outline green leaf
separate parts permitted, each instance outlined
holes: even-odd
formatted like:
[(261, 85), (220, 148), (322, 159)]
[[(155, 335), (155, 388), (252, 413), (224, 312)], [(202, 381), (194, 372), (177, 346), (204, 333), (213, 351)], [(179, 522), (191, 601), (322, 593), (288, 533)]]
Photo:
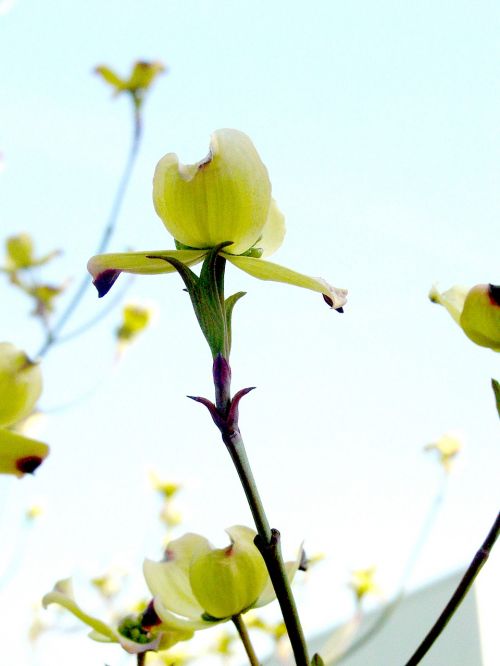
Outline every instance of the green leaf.
[(324, 662), (320, 655), (316, 653), (313, 657), (311, 661), (311, 666), (325, 666), (324, 663)]
[(494, 392), (496, 403), (497, 411), (500, 418), (500, 384), (497, 380), (493, 379), (491, 381), (493, 390)]

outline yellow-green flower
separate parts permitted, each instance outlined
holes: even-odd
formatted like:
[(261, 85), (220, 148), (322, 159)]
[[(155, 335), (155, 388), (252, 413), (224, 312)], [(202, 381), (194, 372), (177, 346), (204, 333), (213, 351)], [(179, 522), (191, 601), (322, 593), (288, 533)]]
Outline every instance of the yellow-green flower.
[(48, 445), (25, 436), (11, 429), (15, 424), (28, 416), (33, 409), (42, 389), (42, 381), (39, 366), (28, 358), (26, 354), (11, 344), (6, 342), (0, 344), (0, 473), (11, 474), (20, 477), (27, 473), (33, 473), (48, 454), (49, 450)]
[(435, 442), (428, 444), (424, 447), (424, 450), (429, 451), (434, 451), (437, 453), (439, 461), (446, 472), (450, 471), (453, 462), (460, 452), (462, 448), (462, 443), (458, 438), (448, 434), (444, 434), (440, 439)]
[(231, 242), (220, 254), (236, 267), (259, 279), (291, 284), (324, 294), (332, 308), (339, 309), (346, 303), (346, 290), (332, 287), (322, 278), (312, 278), (263, 259), (279, 249), (285, 234), (284, 218), (271, 196), (271, 186), (267, 171), (251, 141), (244, 133), (233, 129), (222, 129), (213, 133), (208, 156), (193, 166), (180, 164), (176, 155), (171, 153), (164, 156), (157, 165), (153, 183), (153, 198), (156, 211), (175, 240), (177, 250), (158, 250), (94, 256), (89, 262), (88, 267), (100, 296), (107, 293), (121, 272), (144, 274), (172, 273), (176, 270), (167, 260), (171, 258), (189, 266), (200, 263), (211, 249), (222, 243)]
[[(261, 555), (254, 544), (255, 531), (245, 526), (235, 526), (227, 530), (231, 540), (230, 546), (215, 550), (203, 536), (191, 533), (171, 542), (166, 549), (166, 559), (157, 563), (147, 559), (144, 564), (145, 579), (152, 594), (155, 611), (165, 625), (182, 628), (203, 629), (228, 620), (232, 617), (255, 607), (259, 607), (271, 602), (276, 597)], [(288, 578), (292, 580), (300, 564), (301, 552), (296, 561), (286, 563)]]
[(156, 61), (147, 62), (145, 61), (137, 61), (133, 66), (130, 76), (127, 78), (121, 77), (107, 66), (101, 65), (95, 68), (95, 72), (101, 76), (106, 82), (114, 88), (115, 95), (125, 92), (129, 92), (135, 94), (139, 91), (148, 89), (156, 77), (166, 69), (162, 62)]
[(479, 284), (470, 289), (458, 286), (441, 293), (434, 287), (429, 294), (430, 301), (443, 305), (468, 337), (479, 346), (487, 347), (495, 351), (500, 351), (500, 286), (489, 284)]
[(54, 603), (61, 606), (70, 612), (92, 630), (89, 634), (90, 638), (96, 641), (106, 643), (118, 643), (127, 653), (136, 654), (152, 650), (165, 650), (180, 641), (187, 640), (193, 636), (193, 631), (189, 629), (175, 628), (159, 625), (151, 629), (145, 629), (142, 623), (142, 614), (135, 616), (127, 616), (116, 626), (112, 626), (84, 612), (74, 599), (71, 580), (65, 579), (57, 583), (52, 591), (43, 597), (42, 603), (45, 608)]
[(358, 601), (361, 601), (367, 594), (377, 594), (381, 591), (375, 581), (376, 567), (370, 567), (365, 569), (359, 569), (352, 572), (351, 580), (349, 585), (354, 592)]
[(135, 303), (129, 303), (123, 306), (122, 315), (122, 322), (116, 331), (116, 335), (119, 342), (124, 343), (130, 343), (142, 332), (146, 329), (150, 322), (152, 313), (151, 309)]

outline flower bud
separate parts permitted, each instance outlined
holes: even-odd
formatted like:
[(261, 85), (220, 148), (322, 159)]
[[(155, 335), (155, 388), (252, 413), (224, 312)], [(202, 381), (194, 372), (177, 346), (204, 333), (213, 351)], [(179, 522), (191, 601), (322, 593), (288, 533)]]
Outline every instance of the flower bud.
[(9, 260), (15, 268), (26, 268), (32, 265), (33, 261), (33, 241), (30, 235), (22, 233), (15, 236), (9, 237), (6, 241), (6, 247)]
[(472, 341), (481, 346), (488, 347), (496, 351), (500, 351), (500, 286), (496, 286), (488, 284), (474, 286), (468, 293), (466, 297), (460, 319), (460, 325), (466, 334)]
[(495, 351), (500, 351), (500, 286), (489, 284), (479, 284), (468, 290), (457, 286), (453, 287), (445, 292), (441, 293), (434, 287), (429, 294), (430, 300), (443, 305), (469, 338), (478, 345), (489, 348)]
[(239, 614), (255, 604), (267, 583), (267, 572), (263, 558), (253, 542), (254, 532), (247, 527), (237, 526), (228, 530), (231, 540), (231, 545), (223, 549), (215, 549), (196, 555), (190, 565), (189, 577), (193, 592), (200, 604), (210, 616), (220, 619)]
[(42, 387), (42, 380), (39, 366), (28, 358), (26, 354), (9, 343), (0, 343), (0, 426), (10, 425), (26, 417), (32, 410), (41, 393)]

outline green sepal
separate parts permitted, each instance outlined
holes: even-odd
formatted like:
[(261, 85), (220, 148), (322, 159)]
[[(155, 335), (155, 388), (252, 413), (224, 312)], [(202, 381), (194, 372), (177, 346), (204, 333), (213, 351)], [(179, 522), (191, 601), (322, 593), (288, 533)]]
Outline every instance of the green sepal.
[[(198, 276), (185, 264), (178, 260), (172, 257), (165, 257), (164, 260), (171, 264), (176, 270), (184, 281), (186, 288), (190, 294), (195, 289), (197, 284), (199, 280)], [(152, 254), (149, 258), (156, 258)]]
[(316, 654), (313, 655), (311, 662), (311, 666), (325, 666), (324, 662), (320, 655), (316, 653)]
[(497, 380), (493, 379), (491, 380), (493, 391), (495, 396), (496, 404), (497, 411), (500, 418), (500, 384)]
[(201, 617), (204, 621), (208, 622), (219, 623), (222, 621), (220, 620), (222, 619), (213, 617), (213, 616), (206, 612), (204, 612)]
[[(224, 283), (225, 259), (218, 255), (221, 249), (232, 243), (228, 241), (216, 246), (210, 250), (204, 260), (199, 277), (184, 264), (176, 259), (166, 258), (168, 262), (172, 264), (179, 273), (191, 298), (192, 304), (201, 329), (209, 345), (214, 359), (219, 354), (228, 359), (230, 343), (230, 333), (228, 333), (228, 320), (226, 306), (224, 299)], [(229, 298), (229, 320), (235, 303), (240, 296)]]
[(231, 349), (232, 339), (232, 313), (235, 305), (247, 292), (237, 292), (226, 299), (224, 303), (225, 309), (226, 326), (227, 338), (227, 349), (228, 357)]

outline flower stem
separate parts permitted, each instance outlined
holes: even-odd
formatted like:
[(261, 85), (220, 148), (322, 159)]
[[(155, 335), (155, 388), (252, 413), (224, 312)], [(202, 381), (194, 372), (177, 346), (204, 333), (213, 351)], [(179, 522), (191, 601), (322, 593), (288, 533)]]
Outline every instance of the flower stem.
[[(216, 409), (221, 418), (217, 422), (224, 442), (238, 474), (257, 528), (258, 536), (255, 542), (264, 560), (279, 603), (294, 655), (297, 666), (309, 666), (309, 661), (305, 639), (281, 551), (279, 532), (270, 527), (244, 445), (239, 428), (237, 409), (231, 409), (230, 386), (231, 372), (227, 361), (218, 357), (214, 363), (214, 381), (216, 401)], [(221, 371), (222, 361), (226, 371)]]
[(250, 639), (248, 631), (246, 626), (244, 623), (242, 616), (239, 614), (232, 617), (232, 620), (237, 630), (244, 647), (249, 660), (250, 666), (259, 666), (259, 662)]
[[(136, 160), (139, 150), (142, 134), (142, 124), (140, 114), (134, 113), (133, 135), (125, 167), (116, 192), (106, 226), (97, 247), (95, 254), (100, 254), (104, 252), (108, 245), (115, 228), (118, 217)], [(90, 278), (87, 274), (81, 281), (75, 293), (53, 327), (47, 333), (44, 342), (35, 357), (42, 358), (53, 346), (59, 342), (60, 334), (69, 319), (80, 303), (90, 283)]]
[(146, 652), (142, 652), (137, 654), (137, 666), (144, 666), (146, 662)]
[(415, 666), (420, 663), (423, 658), (432, 646), (456, 611), (463, 600), (479, 572), (487, 560), (498, 536), (500, 531), (500, 512), (481, 547), (477, 552), (450, 600), (424, 639), (405, 666)]

